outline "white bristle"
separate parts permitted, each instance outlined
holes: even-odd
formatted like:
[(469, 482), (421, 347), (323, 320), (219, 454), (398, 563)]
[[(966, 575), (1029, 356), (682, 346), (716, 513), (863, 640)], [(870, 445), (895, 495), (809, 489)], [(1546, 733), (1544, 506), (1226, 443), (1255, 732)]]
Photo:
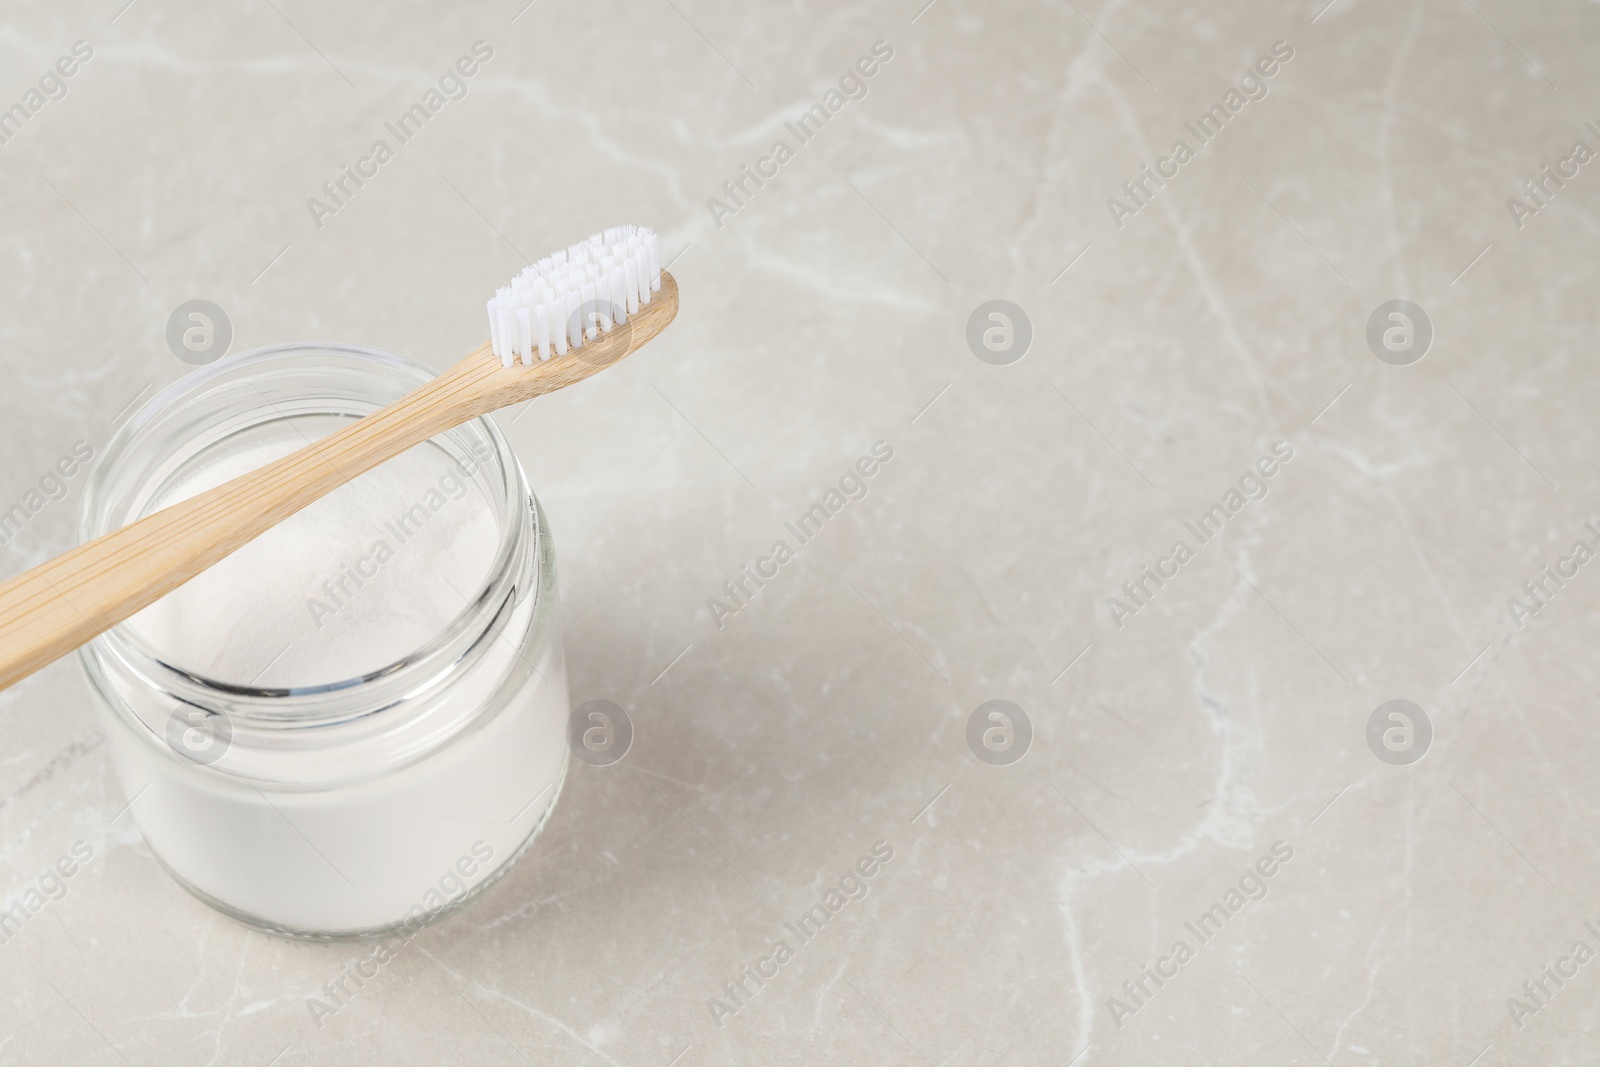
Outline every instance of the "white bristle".
[(505, 367), (558, 357), (624, 324), (650, 302), (652, 292), (660, 289), (660, 241), (652, 230), (630, 224), (609, 228), (534, 262), (496, 291), (486, 304), (492, 350)]
[(613, 265), (609, 271), (608, 290), (610, 299), (616, 312), (615, 319), (618, 324), (626, 323), (627, 296), (624, 286), (624, 273), (621, 265)]
[(531, 349), (532, 339), (532, 327), (531, 308), (526, 305), (516, 307), (515, 312), (518, 328), (518, 354), (523, 364), (531, 366), (533, 362)]
[(598, 336), (599, 331), (594, 325), (593, 313), (596, 308), (596, 295), (593, 281), (585, 281), (578, 292), (581, 303), (579, 318), (576, 320), (578, 324), (578, 346), (586, 339), (593, 339)]
[(510, 324), (510, 310), (503, 304), (494, 310), (494, 322), (498, 328), (493, 334), (499, 338), (499, 357), (501, 357), (501, 366), (510, 366), (510, 357), (512, 357), (512, 339), (515, 335)]

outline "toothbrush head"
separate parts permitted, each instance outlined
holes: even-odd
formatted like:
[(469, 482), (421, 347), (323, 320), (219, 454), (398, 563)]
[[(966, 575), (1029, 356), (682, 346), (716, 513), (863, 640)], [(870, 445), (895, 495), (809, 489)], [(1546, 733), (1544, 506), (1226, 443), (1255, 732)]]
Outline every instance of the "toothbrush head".
[(508, 285), (498, 289), (487, 305), (492, 350), (506, 369), (516, 361), (529, 366), (589, 345), (627, 323), (659, 294), (662, 286), (660, 240), (652, 230), (631, 224), (609, 228), (550, 255), (525, 268)]

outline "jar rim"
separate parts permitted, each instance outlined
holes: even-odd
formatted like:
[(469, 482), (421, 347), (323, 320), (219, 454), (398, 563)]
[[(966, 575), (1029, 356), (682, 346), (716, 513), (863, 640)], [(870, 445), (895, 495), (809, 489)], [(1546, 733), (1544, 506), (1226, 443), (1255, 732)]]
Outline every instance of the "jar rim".
[[(434, 689), (480, 656), (487, 644), (499, 635), (521, 595), (539, 596), (541, 559), (538, 524), (524, 518), (536, 504), (512, 449), (497, 425), (487, 416), (480, 416), (438, 437), (477, 432), (488, 442), (481, 483), (491, 490), (498, 536), (495, 555), (479, 588), (467, 592), (466, 603), (438, 634), (398, 659), (355, 676), (307, 686), (253, 686), (216, 679), (167, 659), (124, 621), (79, 649), (92, 680), (98, 675), (96, 657), (112, 655), (147, 685), (161, 689), (186, 702), (259, 727), (325, 725), (365, 717)], [(229, 382), (289, 364), (309, 354), (333, 354), (378, 366), (405, 381), (406, 392), (425, 384), (439, 373), (419, 361), (365, 346), (328, 342), (285, 342), (239, 353), (198, 368), (173, 382), (124, 419), (112, 435), (87, 482), (78, 512), (77, 534), (80, 544), (108, 532), (120, 460), (158, 428), (162, 415)]]

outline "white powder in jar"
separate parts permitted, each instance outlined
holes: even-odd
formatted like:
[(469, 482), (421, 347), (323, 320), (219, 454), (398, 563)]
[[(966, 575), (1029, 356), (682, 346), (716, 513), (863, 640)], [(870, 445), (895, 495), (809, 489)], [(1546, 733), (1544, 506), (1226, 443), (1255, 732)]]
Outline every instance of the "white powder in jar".
[[(415, 706), (383, 709), (352, 723), (299, 730), (312, 740), (235, 718), (219, 757), (198, 762), (174, 755), (171, 715), (194, 715), (193, 709), (122, 687), (122, 696), (154, 737), (112, 746), (141, 831), (157, 856), (187, 885), (242, 918), (300, 934), (375, 932), (459, 898), (513, 857), (552, 806), (566, 765), (567, 696), (562, 652), (553, 617), (529, 637), (537, 597), (524, 589), (506, 627), (443, 692)], [(479, 484), (443, 449), (431, 443), (412, 449), (318, 501), (125, 623), (165, 663), (226, 686), (291, 691), (351, 684), (406, 657), (445, 631), (486, 585), (502, 538), (496, 511)], [(330, 416), (280, 421), (209, 450), (140, 509), (154, 511), (265, 463), (344, 423)]]
[[(265, 688), (323, 685), (355, 678), (395, 662), (443, 631), (485, 580), (499, 541), (495, 518), (480, 489), (435, 445), (413, 448), (320, 499), (132, 618), (128, 626), (177, 665), (219, 682)], [(163, 488), (144, 509), (155, 511), (267, 464), (332, 429), (333, 418), (301, 419), (226, 450)]]

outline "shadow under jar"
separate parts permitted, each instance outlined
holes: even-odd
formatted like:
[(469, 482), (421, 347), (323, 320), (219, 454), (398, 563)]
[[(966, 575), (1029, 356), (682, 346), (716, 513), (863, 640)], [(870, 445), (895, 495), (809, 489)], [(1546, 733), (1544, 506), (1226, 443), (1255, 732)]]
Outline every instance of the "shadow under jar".
[[(568, 698), (557, 614), (553, 553), (544, 517), (504, 436), (482, 417), (415, 448), (348, 483), (79, 650), (132, 814), (153, 854), (191, 893), (237, 920), (274, 933), (305, 939), (364, 939), (412, 930), (460, 905), (502, 875), (528, 847), (552, 811), (566, 774)], [(90, 539), (304, 446), (413, 390), (434, 375), (426, 367), (390, 354), (348, 346), (293, 344), (249, 352), (190, 374), (153, 399), (116, 432), (89, 484), (80, 514), (79, 538)]]

